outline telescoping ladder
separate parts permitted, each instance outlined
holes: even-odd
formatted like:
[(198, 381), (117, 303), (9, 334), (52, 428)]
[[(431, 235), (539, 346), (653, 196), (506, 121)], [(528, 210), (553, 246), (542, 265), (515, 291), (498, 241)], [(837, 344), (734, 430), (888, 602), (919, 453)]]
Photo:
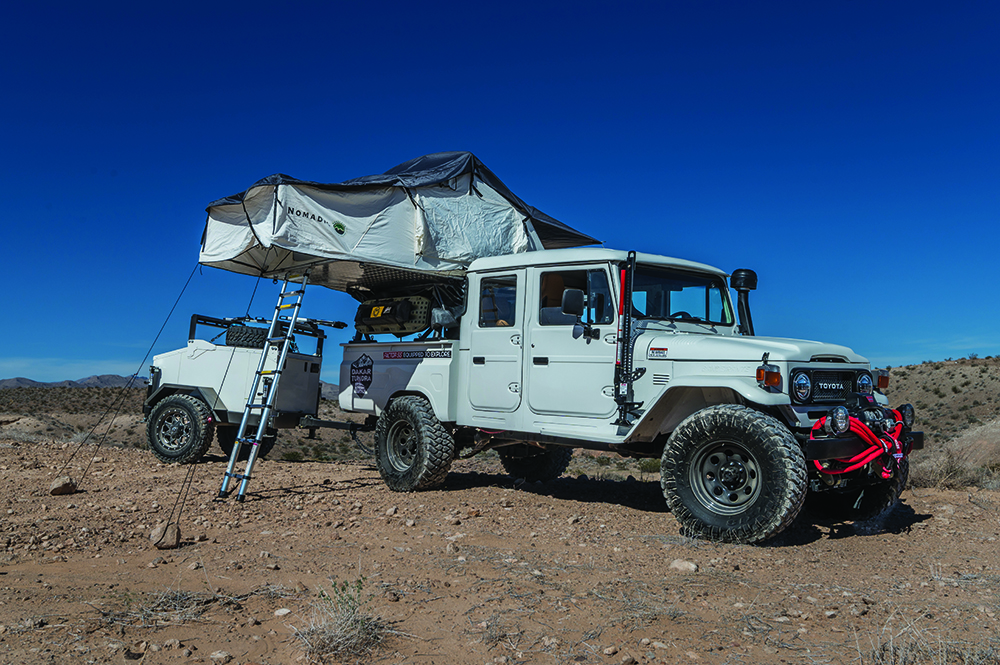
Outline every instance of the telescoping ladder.
[[(238, 430), (236, 439), (220, 489), (219, 498), (228, 498), (230, 491), (230, 482), (235, 479), (240, 482), (236, 501), (243, 502), (253, 467), (256, 461), (260, 444), (268, 428), (271, 412), (274, 406), (281, 376), (292, 341), (293, 332), (297, 322), (308, 278), (307, 274), (301, 277), (301, 283), (292, 283), (292, 275), (285, 279), (270, 325), (257, 369)], [(243, 445), (251, 446), (244, 474), (235, 473), (235, 468)], [(249, 421), (254, 413), (260, 413), (255, 435), (246, 437)], [(268, 356), (278, 349), (277, 360), (273, 369), (266, 369)]]

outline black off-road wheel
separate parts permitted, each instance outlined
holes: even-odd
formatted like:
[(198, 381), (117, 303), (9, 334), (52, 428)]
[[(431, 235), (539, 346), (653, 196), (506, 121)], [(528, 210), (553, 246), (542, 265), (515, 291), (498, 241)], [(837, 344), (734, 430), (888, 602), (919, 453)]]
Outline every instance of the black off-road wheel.
[(436, 418), (428, 401), (419, 396), (403, 396), (393, 401), (379, 417), (375, 430), (376, 448), (376, 465), (387, 486), (394, 491), (408, 492), (433, 488), (443, 483), (447, 475), (455, 455), (455, 444), (451, 435)]
[[(228, 459), (230, 457), (235, 446), (236, 436), (238, 432), (238, 426), (218, 426), (216, 429), (216, 439), (220, 448)], [(257, 459), (264, 459), (273, 449), (276, 443), (276, 430), (268, 428), (264, 439), (260, 442)], [(244, 444), (240, 450), (238, 461), (247, 461), (249, 457), (251, 446)], [(247, 428), (251, 435), (256, 432), (256, 428), (251, 429)]]
[(527, 482), (546, 482), (559, 478), (567, 469), (572, 457), (573, 452), (572, 448), (556, 447), (543, 450), (530, 448), (538, 453), (534, 454), (524, 450), (529, 446), (518, 446), (504, 447), (497, 450), (502, 465), (507, 473), (516, 479), (523, 479)]
[(185, 464), (194, 462), (201, 458), (211, 445), (214, 429), (210, 408), (199, 399), (186, 395), (171, 395), (158, 402), (152, 411), (147, 426), (147, 433), (150, 449), (157, 458), (166, 463), (176, 463)]
[(903, 458), (891, 479), (858, 488), (840, 490), (836, 489), (809, 493), (806, 502), (807, 510), (814, 515), (824, 518), (847, 521), (866, 521), (887, 516), (897, 505), (900, 495), (905, 488), (909, 475), (909, 458)]
[(775, 536), (791, 524), (802, 508), (807, 490), (807, 470), (802, 450), (788, 428), (774, 418), (740, 405), (719, 405), (704, 409), (685, 419), (670, 437), (661, 457), (661, 487), (669, 508), (680, 523), (685, 535), (735, 543), (757, 543)]

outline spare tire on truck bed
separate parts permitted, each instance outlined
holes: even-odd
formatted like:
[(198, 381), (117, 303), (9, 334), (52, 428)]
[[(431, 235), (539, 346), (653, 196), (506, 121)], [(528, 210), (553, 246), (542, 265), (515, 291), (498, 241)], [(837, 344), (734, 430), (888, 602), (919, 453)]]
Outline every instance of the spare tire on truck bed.
[(263, 349), (266, 342), (268, 330), (264, 328), (255, 327), (240, 325), (235, 325), (229, 327), (226, 331), (226, 345), (234, 347)]

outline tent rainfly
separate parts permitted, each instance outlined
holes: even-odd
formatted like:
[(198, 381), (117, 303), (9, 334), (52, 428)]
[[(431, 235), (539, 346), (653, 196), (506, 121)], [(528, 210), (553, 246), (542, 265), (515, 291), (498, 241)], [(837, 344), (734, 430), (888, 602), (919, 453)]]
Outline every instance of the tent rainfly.
[(310, 269), (310, 282), (345, 291), (372, 278), (375, 271), (417, 281), (461, 275), (475, 258), (538, 250), (590, 245), (600, 242), (525, 204), (470, 152), (444, 152), (416, 158), (380, 174), (329, 184), (301, 181), (279, 173), (260, 180), (244, 192), (210, 203), (200, 256), (201, 264), (246, 274), (276, 278)]

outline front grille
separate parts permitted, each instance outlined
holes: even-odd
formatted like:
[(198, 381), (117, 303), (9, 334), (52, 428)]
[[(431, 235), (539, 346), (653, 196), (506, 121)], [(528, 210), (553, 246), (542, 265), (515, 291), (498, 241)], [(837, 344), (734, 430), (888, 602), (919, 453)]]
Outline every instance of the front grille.
[(811, 376), (813, 388), (811, 401), (815, 403), (836, 402), (843, 402), (850, 393), (854, 392), (855, 373), (850, 371), (823, 371), (812, 371)]

